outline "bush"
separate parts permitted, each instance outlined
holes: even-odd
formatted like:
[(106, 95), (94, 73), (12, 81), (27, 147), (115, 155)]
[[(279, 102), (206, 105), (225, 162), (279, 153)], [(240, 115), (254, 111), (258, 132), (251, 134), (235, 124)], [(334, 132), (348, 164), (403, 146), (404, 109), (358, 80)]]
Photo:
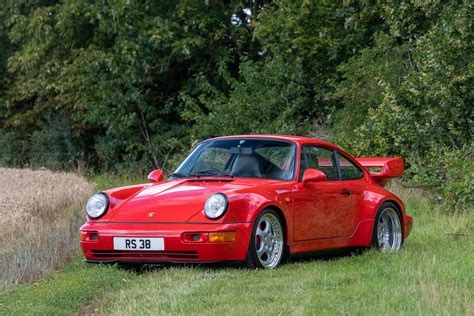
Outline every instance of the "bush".
[(26, 141), (19, 139), (15, 133), (11, 132), (2, 133), (0, 129), (0, 166), (22, 166), (28, 162), (27, 147)]
[(77, 142), (73, 137), (71, 127), (72, 124), (69, 118), (63, 113), (48, 116), (45, 121), (41, 123), (41, 129), (33, 133), (31, 139), (31, 151), (30, 155), (31, 159), (31, 165), (37, 167), (45, 167), (52, 170), (57, 170), (70, 169), (76, 165), (80, 155), (81, 149)]
[[(404, 156), (408, 168), (405, 181), (432, 188), (449, 207), (465, 207), (472, 203), (472, 159), (472, 152), (465, 148), (472, 146), (472, 134), (474, 94), (474, 74), (473, 70), (474, 50), (472, 43), (472, 2), (467, 1), (439, 7), (432, 5), (416, 6), (416, 10), (426, 10), (424, 15), (431, 18), (430, 22), (409, 19), (403, 23), (405, 9), (399, 12), (395, 10), (389, 21), (390, 34), (379, 34), (375, 46), (367, 49), (339, 68), (345, 80), (335, 85), (337, 92), (333, 95), (343, 102), (345, 110), (335, 116), (343, 119), (334, 122), (336, 134), (335, 141), (359, 156)], [(412, 23), (409, 33), (406, 29), (406, 23)], [(356, 106), (358, 110), (351, 111)]]
[(444, 155), (441, 158), (441, 165), (438, 169), (438, 182), (436, 187), (436, 191), (438, 194), (438, 199), (442, 200), (443, 204), (447, 205), (453, 209), (464, 211), (470, 211), (474, 203), (474, 154), (472, 151), (472, 147), (470, 150), (465, 148), (453, 151), (445, 151)]

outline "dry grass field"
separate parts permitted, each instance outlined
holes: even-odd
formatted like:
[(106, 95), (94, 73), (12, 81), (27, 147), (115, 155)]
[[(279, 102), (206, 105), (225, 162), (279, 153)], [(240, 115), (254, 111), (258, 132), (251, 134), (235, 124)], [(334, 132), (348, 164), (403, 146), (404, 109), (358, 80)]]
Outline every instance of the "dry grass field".
[(35, 171), (26, 169), (12, 169), (0, 168), (0, 291), (20, 281), (33, 281), (47, 271), (60, 266), (78, 251), (78, 229), (85, 219), (82, 210), (84, 202), (93, 190), (93, 186), (85, 179), (77, 175), (69, 173), (55, 173), (44, 170)]

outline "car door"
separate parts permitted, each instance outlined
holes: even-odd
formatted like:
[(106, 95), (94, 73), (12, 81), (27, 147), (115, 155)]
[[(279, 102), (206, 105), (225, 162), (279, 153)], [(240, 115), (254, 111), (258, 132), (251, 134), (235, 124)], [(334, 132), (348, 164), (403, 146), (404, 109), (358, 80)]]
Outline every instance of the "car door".
[[(294, 237), (295, 241), (299, 241), (339, 237), (345, 236), (354, 222), (355, 205), (351, 190), (345, 181), (341, 181), (341, 175), (338, 169), (338, 157), (336, 151), (330, 148), (326, 148), (313, 145), (301, 145), (299, 182), (293, 186), (293, 207)], [(301, 181), (304, 171), (308, 168), (312, 168), (317, 169), (325, 173), (327, 177), (326, 181), (310, 183), (303, 185)]]
[(363, 172), (350, 158), (345, 156), (337, 150), (335, 155), (341, 187), (341, 193), (344, 192), (344, 197), (340, 197), (344, 202), (344, 206), (338, 214), (340, 218), (339, 224), (335, 228), (335, 234), (342, 237), (346, 237), (352, 235), (359, 221), (359, 211), (361, 202), (363, 198), (363, 193), (367, 183)]

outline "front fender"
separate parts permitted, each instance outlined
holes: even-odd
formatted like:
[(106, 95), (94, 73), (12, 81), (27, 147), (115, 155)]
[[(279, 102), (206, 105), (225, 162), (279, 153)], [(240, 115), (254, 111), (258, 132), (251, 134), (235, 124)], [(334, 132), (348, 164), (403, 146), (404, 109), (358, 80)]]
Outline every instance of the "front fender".
[(286, 219), (292, 217), (288, 216), (290, 210), (289, 206), (291, 192), (289, 190), (284, 192), (258, 192), (236, 193), (228, 195), (229, 205), (225, 215), (221, 218), (217, 220), (211, 220), (206, 217), (203, 210), (194, 215), (189, 221), (193, 222), (232, 223), (243, 223), (254, 222), (262, 210), (270, 206), (275, 207), (281, 210)]
[(109, 208), (103, 216), (98, 219), (93, 219), (88, 217), (88, 221), (92, 222), (97, 221), (106, 221), (110, 220), (111, 214), (113, 213), (114, 209), (121, 205), (125, 201), (133, 197), (142, 190), (152, 184), (137, 184), (139, 185), (134, 185), (115, 188), (102, 191), (102, 193), (106, 194), (109, 199)]

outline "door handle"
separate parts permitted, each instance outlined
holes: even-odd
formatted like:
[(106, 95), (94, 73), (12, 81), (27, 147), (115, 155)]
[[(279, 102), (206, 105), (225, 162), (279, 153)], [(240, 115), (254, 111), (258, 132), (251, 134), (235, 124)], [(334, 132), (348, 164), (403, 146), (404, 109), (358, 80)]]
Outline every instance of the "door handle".
[(346, 189), (343, 189), (340, 193), (343, 195), (351, 195), (351, 191)]

